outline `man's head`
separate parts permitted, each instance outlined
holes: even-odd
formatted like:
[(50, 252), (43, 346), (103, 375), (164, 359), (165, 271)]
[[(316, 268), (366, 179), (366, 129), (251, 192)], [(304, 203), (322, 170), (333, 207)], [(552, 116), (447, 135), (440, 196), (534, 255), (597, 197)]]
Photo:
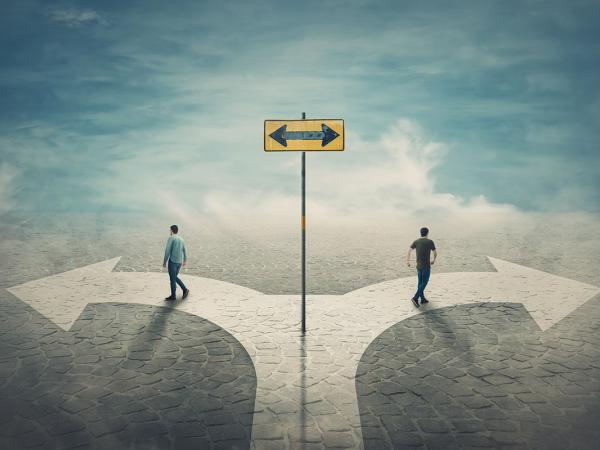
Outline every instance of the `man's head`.
[(429, 230), (427, 227), (424, 227), (420, 229), (420, 231), (421, 237), (425, 237), (428, 236)]
[(178, 226), (176, 225), (171, 225), (170, 230), (171, 230), (171, 234), (177, 234), (178, 232)]

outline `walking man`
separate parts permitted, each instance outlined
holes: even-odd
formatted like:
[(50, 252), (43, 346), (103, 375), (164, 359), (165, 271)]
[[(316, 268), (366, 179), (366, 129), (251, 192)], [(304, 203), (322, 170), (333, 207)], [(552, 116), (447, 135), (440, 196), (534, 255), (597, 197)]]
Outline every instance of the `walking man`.
[[(422, 304), (429, 303), (424, 294), (424, 290), (430, 278), (431, 265), (434, 264), (437, 257), (437, 251), (434, 242), (428, 238), (429, 230), (425, 227), (420, 229), (421, 237), (413, 242), (409, 248), (406, 261), (409, 268), (410, 266), (410, 258), (412, 250), (416, 248), (416, 255), (418, 282), (418, 288), (412, 299), (413, 304), (418, 308)], [(430, 263), (430, 256), (432, 250), (433, 252), (433, 259)], [(419, 297), (421, 301), (419, 304)]]
[(166, 267), (168, 260), (168, 271), (170, 279), (171, 296), (165, 298), (165, 300), (171, 301), (176, 299), (176, 284), (178, 284), (183, 291), (183, 300), (189, 295), (189, 291), (178, 276), (179, 271), (181, 267), (186, 265), (187, 257), (184, 240), (178, 235), (178, 226), (173, 224), (170, 228), (170, 236), (167, 241), (163, 263), (163, 267)]

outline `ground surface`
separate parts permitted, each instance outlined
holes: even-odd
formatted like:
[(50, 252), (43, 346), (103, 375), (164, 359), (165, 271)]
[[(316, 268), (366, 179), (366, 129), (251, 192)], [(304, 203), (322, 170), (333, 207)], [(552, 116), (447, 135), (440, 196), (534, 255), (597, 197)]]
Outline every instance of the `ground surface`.
[(11, 301), (3, 303), (2, 346), (0, 353), (2, 385), (0, 391), (0, 448), (10, 449), (29, 448), (138, 448), (142, 449), (187, 448), (249, 448), (256, 380), (251, 360), (242, 346), (230, 335), (206, 320), (171, 309), (136, 305), (90, 305), (68, 333), (36, 314)]
[(600, 444), (600, 342), (600, 323), (587, 320), (600, 314), (600, 299), (596, 298), (556, 326), (542, 333), (519, 304), (497, 303), (441, 309), (408, 319), (392, 327), (378, 337), (364, 354), (358, 369), (356, 380), (363, 434), (366, 449), (419, 447), (447, 449), (481, 447), (555, 449), (594, 449)]
[[(93, 218), (67, 220), (10, 222), (3, 227), (0, 304), (0, 448), (107, 448), (160, 448), (247, 447), (253, 444), (258, 448), (327, 448), (364, 446), (370, 448), (410, 447), (423, 448), (599, 448), (600, 438), (596, 431), (600, 415), (600, 349), (599, 343), (600, 296), (596, 296), (544, 333), (515, 298), (501, 303), (464, 305), (428, 311), (395, 324), (378, 336), (365, 336), (365, 347), (360, 346), (355, 382), (360, 420), (338, 420), (344, 410), (328, 411), (326, 398), (299, 397), (296, 404), (278, 401), (258, 408), (252, 423), (258, 374), (250, 358), (265, 357), (288, 372), (298, 393), (305, 392), (314, 380), (303, 375), (313, 362), (323, 368), (339, 363), (325, 327), (329, 323), (338, 332), (344, 325), (323, 320), (305, 344), (287, 342), (270, 349), (272, 341), (247, 352), (236, 339), (211, 321), (165, 307), (103, 303), (88, 306), (70, 331), (62, 330), (4, 289), (22, 283), (123, 254), (116, 271), (159, 271), (164, 236), (138, 227), (120, 228)], [(509, 228), (475, 235), (435, 240), (445, 252), (437, 273), (494, 270), (483, 255), (488, 254), (599, 286), (598, 241), (589, 232), (596, 224), (581, 224), (582, 235), (570, 240), (568, 231), (544, 222), (529, 237)], [(276, 294), (297, 292), (297, 237), (250, 236), (205, 230), (187, 239), (195, 244), (195, 257), (188, 272)], [(343, 232), (313, 237), (309, 271), (312, 293), (339, 294), (383, 280), (412, 275), (396, 255), (404, 251), (397, 235)], [(331, 396), (345, 381), (330, 376)], [(306, 358), (305, 350), (317, 351), (327, 341), (320, 358)]]

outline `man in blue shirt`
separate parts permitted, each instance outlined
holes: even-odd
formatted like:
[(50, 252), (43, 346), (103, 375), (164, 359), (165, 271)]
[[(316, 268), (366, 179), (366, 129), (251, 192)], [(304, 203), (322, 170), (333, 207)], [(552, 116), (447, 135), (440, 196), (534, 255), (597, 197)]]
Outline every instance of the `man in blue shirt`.
[(180, 286), (183, 291), (183, 300), (189, 295), (189, 291), (178, 276), (179, 271), (181, 267), (186, 265), (187, 257), (184, 240), (178, 235), (178, 226), (173, 224), (170, 228), (171, 236), (168, 238), (165, 251), (163, 263), (163, 267), (166, 267), (168, 261), (168, 270), (170, 281), (171, 295), (164, 300), (176, 300), (176, 283)]

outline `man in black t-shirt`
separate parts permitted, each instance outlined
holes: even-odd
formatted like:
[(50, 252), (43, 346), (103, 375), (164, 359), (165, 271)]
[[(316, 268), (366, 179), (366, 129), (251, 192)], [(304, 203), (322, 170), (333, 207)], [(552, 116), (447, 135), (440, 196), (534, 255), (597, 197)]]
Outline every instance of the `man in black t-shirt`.
[[(437, 251), (434, 242), (428, 238), (429, 229), (425, 227), (420, 229), (421, 237), (412, 243), (408, 251), (406, 261), (409, 268), (410, 266), (410, 258), (412, 250), (416, 249), (416, 255), (418, 282), (418, 288), (415, 294), (411, 300), (417, 308), (422, 304), (428, 303), (428, 301), (425, 297), (424, 290), (429, 280), (431, 265), (433, 265), (437, 257)], [(432, 250), (434, 255), (432, 262), (430, 262), (430, 255)], [(421, 298), (421, 302), (419, 304), (419, 298)]]

